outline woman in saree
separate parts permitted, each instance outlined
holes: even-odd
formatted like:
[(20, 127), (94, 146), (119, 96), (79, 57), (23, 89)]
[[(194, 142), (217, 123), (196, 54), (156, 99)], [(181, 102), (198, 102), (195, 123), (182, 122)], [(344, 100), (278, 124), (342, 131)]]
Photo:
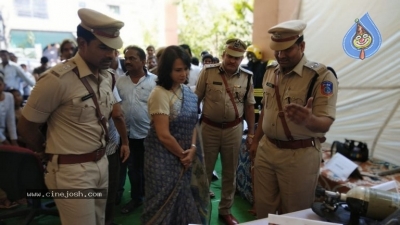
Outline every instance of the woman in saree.
[(144, 175), (145, 179), (145, 196), (142, 223), (151, 225), (162, 224), (170, 225), (209, 224), (210, 203), (208, 189), (208, 183), (203, 158), (203, 153), (200, 147), (196, 127), (198, 119), (197, 96), (185, 85), (190, 67), (190, 57), (184, 50), (177, 46), (169, 46), (163, 51), (158, 68), (158, 78), (157, 85), (153, 90), (148, 100), (148, 109), (151, 119), (151, 127), (144, 143), (145, 147)]

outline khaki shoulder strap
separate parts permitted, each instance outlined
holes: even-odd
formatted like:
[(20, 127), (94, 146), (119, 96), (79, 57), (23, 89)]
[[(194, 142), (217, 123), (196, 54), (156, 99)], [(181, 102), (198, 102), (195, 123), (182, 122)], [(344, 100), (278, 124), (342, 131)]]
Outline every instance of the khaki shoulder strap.
[(234, 99), (233, 95), (226, 79), (226, 75), (225, 74), (221, 74), (222, 79), (224, 83), (226, 90), (230, 98), (231, 102), (233, 105), (235, 112), (235, 119), (238, 119), (239, 117), (239, 115), (237, 107), (235, 102)]
[(282, 106), (281, 99), (279, 91), (279, 76), (277, 72), (275, 74), (275, 94), (278, 106), (279, 111), (278, 115), (282, 123), (285, 134), (288, 140), (290, 141), (294, 140), (293, 136), (292, 136), (287, 124), (283, 110)]
[(100, 138), (100, 142), (102, 139), (103, 133), (104, 135), (106, 143), (108, 143), (109, 139), (109, 133), (107, 127), (107, 120), (103, 114), (101, 113), (97, 98), (96, 93), (94, 92), (87, 79), (87, 77), (80, 78), (79, 72), (77, 68), (74, 68), (73, 70), (75, 74), (76, 74), (83, 84), (88, 91), (96, 107), (96, 115), (100, 124), (101, 125), (103, 129), (102, 134)]

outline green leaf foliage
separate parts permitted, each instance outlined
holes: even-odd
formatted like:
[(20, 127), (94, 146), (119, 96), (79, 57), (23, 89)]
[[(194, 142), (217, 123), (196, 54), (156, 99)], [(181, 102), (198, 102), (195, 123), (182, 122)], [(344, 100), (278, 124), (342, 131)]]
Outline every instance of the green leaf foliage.
[(231, 38), (239, 38), (248, 44), (251, 43), (252, 35), (253, 13), (253, 0), (248, 1), (244, 0), (181, 0), (177, 2), (178, 8), (179, 22), (178, 20), (179, 32), (178, 38), (180, 44), (187, 44), (191, 47), (193, 56), (200, 58), (200, 53), (205, 50), (220, 58), (224, 47), (225, 41)]

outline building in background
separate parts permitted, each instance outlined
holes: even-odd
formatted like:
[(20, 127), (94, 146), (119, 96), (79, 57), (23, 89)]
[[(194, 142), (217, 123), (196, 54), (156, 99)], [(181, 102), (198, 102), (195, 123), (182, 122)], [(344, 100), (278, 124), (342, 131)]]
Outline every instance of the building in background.
[(144, 47), (152, 43), (155, 47), (173, 44), (177, 44), (177, 14), (176, 6), (172, 0), (149, 0), (143, 1), (121, 0), (71, 0), (67, 1), (61, 0), (2, 0), (0, 3), (0, 48), (4, 48), (14, 52), (18, 55), (20, 59), (27, 58), (34, 58), (39, 59), (42, 55), (44, 50), (51, 51), (46, 54), (53, 54), (52, 51), (57, 50), (59, 43), (65, 38), (75, 39), (76, 35), (76, 28), (80, 21), (76, 11), (80, 8), (90, 8), (101, 12), (124, 21), (125, 25), (121, 32), (121, 36), (124, 41), (124, 46), (134, 44)]

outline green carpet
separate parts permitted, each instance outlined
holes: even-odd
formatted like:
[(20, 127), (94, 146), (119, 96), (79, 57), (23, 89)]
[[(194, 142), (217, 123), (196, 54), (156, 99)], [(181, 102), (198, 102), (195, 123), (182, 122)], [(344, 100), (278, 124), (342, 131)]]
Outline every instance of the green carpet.
[[(119, 224), (126, 225), (140, 225), (140, 218), (142, 207), (138, 208), (133, 212), (124, 216), (120, 213), (120, 209), (125, 203), (129, 202), (130, 198), (130, 193), (126, 191), (124, 193), (123, 199), (120, 205), (116, 207), (115, 218), (115, 222)], [(237, 195), (236, 194), (234, 204), (231, 210), (233, 215), (237, 218), (239, 222), (246, 222), (251, 221), (257, 219), (247, 211), (251, 209), (250, 203), (246, 200)], [(218, 205), (220, 200), (221, 192), (221, 179), (212, 182), (211, 187), (216, 196), (212, 201), (212, 212), (211, 225), (223, 225), (224, 223), (218, 219)], [(61, 224), (61, 223), (58, 217), (48, 216), (38, 216), (30, 225), (57, 225)], [(11, 219), (5, 220), (6, 224), (9, 225), (22, 224), (24, 220), (23, 218), (15, 218)], [(215, 169), (219, 177), (221, 177), (221, 168), (220, 159), (218, 159)], [(127, 180), (125, 190), (129, 190), (130, 190), (129, 182)], [(0, 209), (0, 214), (10, 210), (4, 210)]]

